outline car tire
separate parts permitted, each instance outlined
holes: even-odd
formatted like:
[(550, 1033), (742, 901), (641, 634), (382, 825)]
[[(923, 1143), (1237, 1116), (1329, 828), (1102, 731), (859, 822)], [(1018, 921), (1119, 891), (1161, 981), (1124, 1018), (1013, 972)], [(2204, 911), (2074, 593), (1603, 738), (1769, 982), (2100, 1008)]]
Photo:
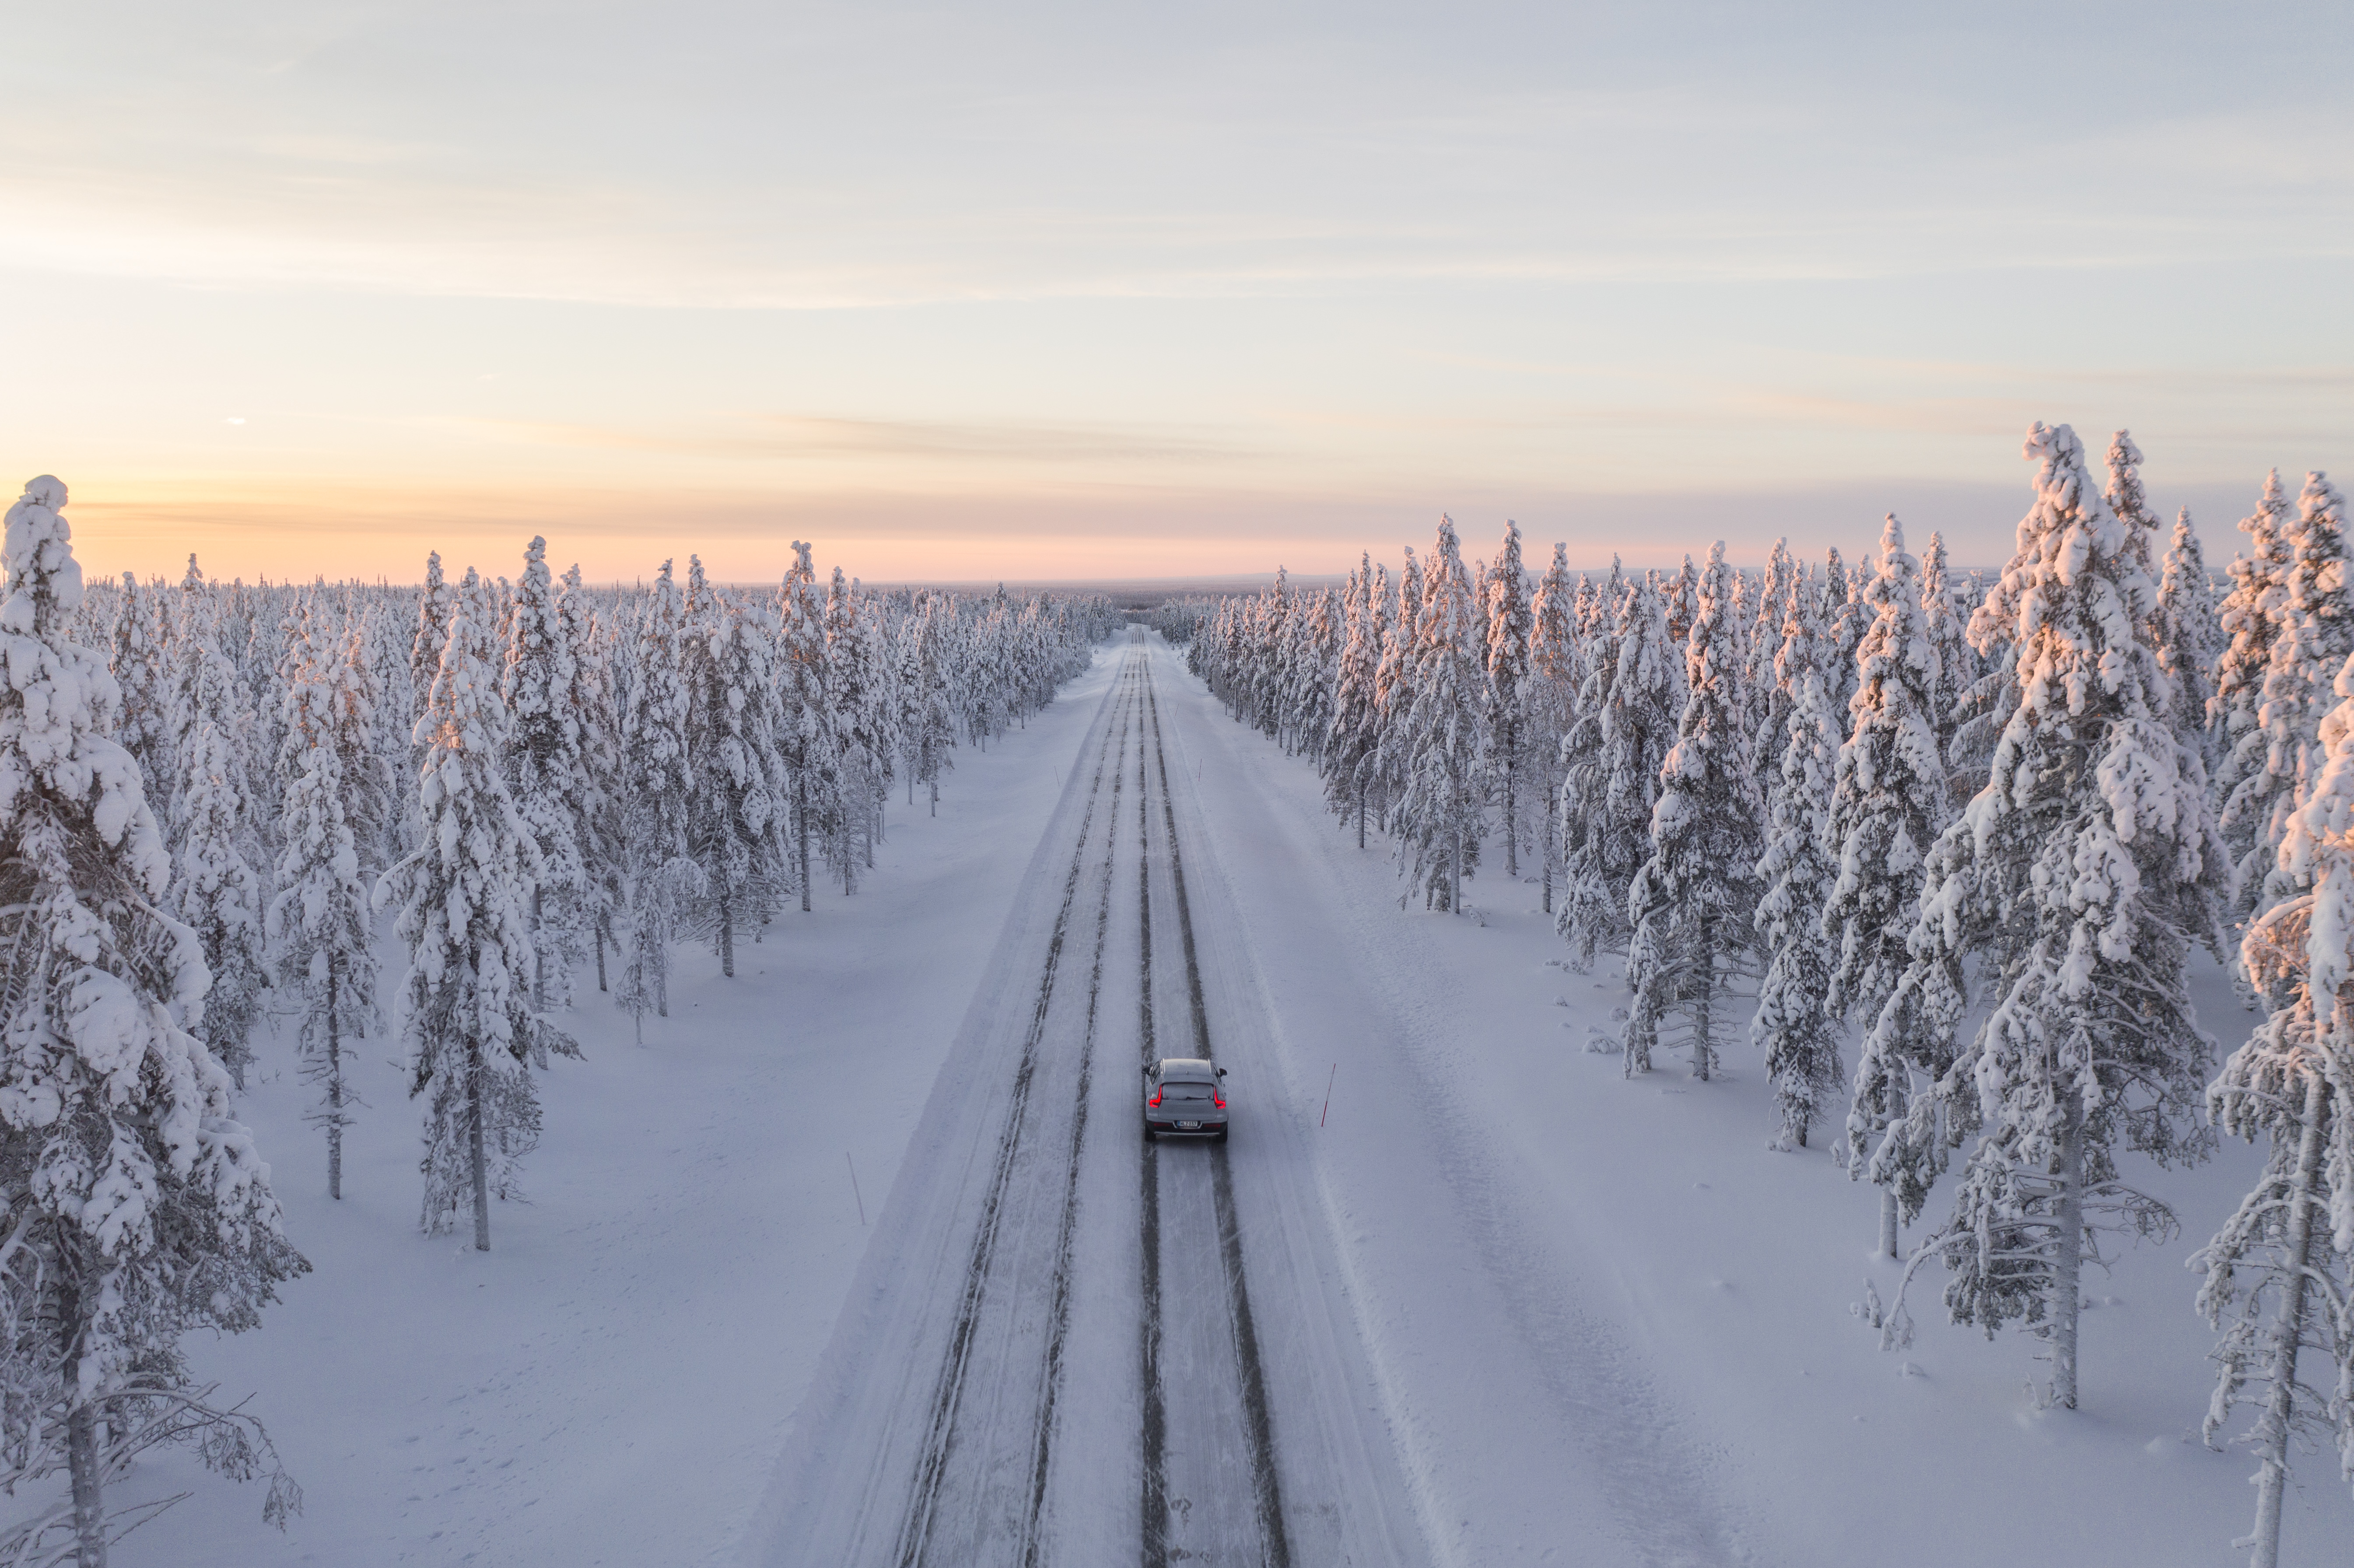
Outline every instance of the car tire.
[(1155, 1134), (1148, 1122), (1142, 1127), (1144, 1140), (1149, 1144), (1155, 1142)]
[(1214, 1135), (1211, 1141), (1223, 1145), (1227, 1141), (1228, 1130), (1223, 1128)]

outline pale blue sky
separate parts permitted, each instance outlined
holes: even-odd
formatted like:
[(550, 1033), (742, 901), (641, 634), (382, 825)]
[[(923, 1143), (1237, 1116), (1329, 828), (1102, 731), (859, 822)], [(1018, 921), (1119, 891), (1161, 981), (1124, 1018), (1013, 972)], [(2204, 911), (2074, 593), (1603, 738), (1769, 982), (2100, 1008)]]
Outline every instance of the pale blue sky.
[(1509, 514), (1579, 561), (1665, 560), (1722, 535), (1750, 560), (1779, 532), (1809, 549), (1869, 546), (1882, 510), (1951, 533), (1961, 558), (1999, 563), (2025, 498), (2019, 438), (2031, 418), (2136, 430), (2158, 501), (2191, 503), (2219, 563), (2267, 467), (2354, 466), (2353, 7), (1964, 6), (1914, 23), (1873, 6), (884, 6), (476, 4), (77, 5), (12, 18), (10, 111), (0, 125), (1, 459), (68, 478), (93, 566), (161, 569), (193, 544), (226, 571), (414, 573), (434, 541), (495, 568), (535, 527), (596, 573), (632, 573), (695, 541), (722, 575), (773, 577), (797, 535), (872, 577), (1320, 570), (1426, 536), (1441, 509), (1485, 542)]

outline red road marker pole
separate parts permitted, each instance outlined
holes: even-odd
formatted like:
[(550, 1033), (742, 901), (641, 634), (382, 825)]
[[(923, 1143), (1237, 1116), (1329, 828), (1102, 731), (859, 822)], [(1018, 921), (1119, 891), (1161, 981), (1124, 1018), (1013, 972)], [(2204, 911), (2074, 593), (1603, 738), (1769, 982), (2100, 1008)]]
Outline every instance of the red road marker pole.
[(1323, 1128), (1328, 1112), (1332, 1084), (1337, 1075), (1337, 1063), (1335, 1063), (1331, 1073), (1328, 1076), (1328, 1092), (1322, 1111), (1320, 1115), (1320, 1128)]

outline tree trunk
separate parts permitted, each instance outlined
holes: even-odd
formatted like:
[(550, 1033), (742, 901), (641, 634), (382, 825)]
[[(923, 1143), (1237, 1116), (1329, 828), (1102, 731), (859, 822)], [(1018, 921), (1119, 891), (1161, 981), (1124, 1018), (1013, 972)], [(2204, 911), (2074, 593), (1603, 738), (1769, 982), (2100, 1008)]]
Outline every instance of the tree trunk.
[(535, 885), (532, 913), (532, 926), (534, 947), (534, 962), (533, 1003), (535, 1008), (543, 1012), (547, 1008), (546, 968), (544, 912), (544, 888)]
[(1366, 785), (1361, 779), (1357, 790), (1357, 830), (1358, 848), (1362, 851), (1366, 848)]
[(796, 805), (795, 811), (798, 842), (798, 856), (801, 911), (807, 913), (811, 911), (810, 834), (805, 782), (797, 776), (795, 792)]
[(1518, 823), (1516, 810), (1515, 780), (1516, 769), (1508, 758), (1504, 772), (1504, 821), (1508, 876), (1517, 881)]
[(2277, 1568), (2295, 1395), (2296, 1364), (2305, 1329), (2315, 1193), (2320, 1179), (2330, 1088), (2323, 1075), (2315, 1070), (2307, 1075), (2297, 1163), (2288, 1196), (2288, 1213), (2284, 1238), (2285, 1280), (2265, 1371), (2269, 1387), (2264, 1414), (2256, 1429), (2260, 1469), (2255, 1479), (2258, 1499), (2250, 1568)]
[(328, 956), (326, 983), (326, 1012), (328, 1176), (331, 1200), (339, 1201), (342, 1157), (342, 1119), (343, 1090), (340, 1058), (340, 1026), (339, 1012), (340, 961), (332, 951)]
[(1710, 930), (1704, 922), (1699, 938), (1702, 952), (1693, 972), (1697, 978), (1691, 981), (1697, 989), (1692, 1000), (1692, 1075), (1695, 1080), (1704, 1082), (1711, 1079), (1712, 1047), (1713, 966), (1711, 959)]
[(2052, 1403), (2066, 1410), (2077, 1408), (2078, 1331), (2081, 1306), (2081, 1276), (2084, 1232), (2082, 1191), (2084, 1114), (2082, 1097), (2072, 1090), (2067, 1092), (2059, 1152), (2058, 1234), (2048, 1297), (2052, 1325)]
[(928, 783), (930, 811), (932, 817), (937, 818), (937, 809), (939, 798), (939, 792), (937, 777)]
[(1882, 1188), (1881, 1194), (1878, 1250), (1881, 1255), (1893, 1259), (1901, 1258), (1899, 1234), (1899, 1200), (1893, 1189)]
[(723, 892), (718, 900), (718, 938), (724, 978), (735, 978), (735, 951), (732, 898)]
[(608, 991), (606, 965), (606, 948), (609, 932), (609, 916), (601, 912), (594, 922), (595, 946), (599, 991), (603, 993)]
[(489, 1251), (490, 1242), (483, 1098), (482, 1092), (482, 1065), (479, 1059), (479, 1046), (470, 1047), (468, 1070), (469, 1128), (470, 1159), (472, 1182), (476, 1250)]
[(75, 1530), (77, 1568), (106, 1568), (107, 1549), (102, 1502), (101, 1465), (97, 1435), (98, 1412), (88, 1404), (76, 1404), (68, 1417), (68, 1447)]

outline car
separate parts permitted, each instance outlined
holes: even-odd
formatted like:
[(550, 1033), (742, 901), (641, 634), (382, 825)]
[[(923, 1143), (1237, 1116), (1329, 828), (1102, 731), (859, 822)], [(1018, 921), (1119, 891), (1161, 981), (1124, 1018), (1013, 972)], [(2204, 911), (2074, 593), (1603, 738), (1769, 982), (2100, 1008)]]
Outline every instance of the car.
[(1226, 1141), (1228, 1131), (1228, 1107), (1222, 1082), (1227, 1073), (1205, 1059), (1169, 1058), (1145, 1065), (1144, 1135), (1148, 1141), (1163, 1135)]

